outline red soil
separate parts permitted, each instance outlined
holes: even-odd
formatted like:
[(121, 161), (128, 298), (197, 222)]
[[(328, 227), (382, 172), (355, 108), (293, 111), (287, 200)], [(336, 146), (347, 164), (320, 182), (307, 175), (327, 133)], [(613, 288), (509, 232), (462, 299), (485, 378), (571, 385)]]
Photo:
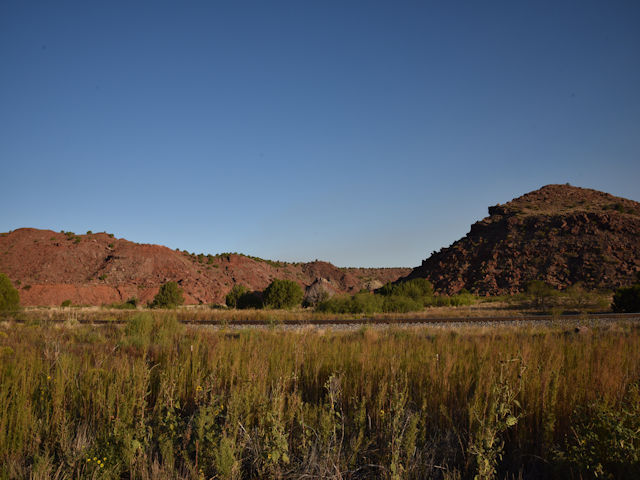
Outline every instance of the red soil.
[(383, 283), (394, 280), (409, 273), (410, 269), (341, 269), (325, 262), (314, 262), (297, 264), (267, 261), (236, 254), (198, 257), (157, 245), (139, 244), (122, 239), (116, 239), (105, 233), (82, 235), (67, 234), (29, 228), (23, 228), (0, 235), (0, 272), (6, 273), (19, 289), (22, 305), (58, 305), (66, 299), (80, 305), (98, 305), (122, 302), (133, 297), (144, 303), (152, 299), (162, 284), (168, 281), (177, 281), (184, 290), (186, 304), (221, 303), (234, 284), (239, 283), (255, 290), (263, 290), (274, 278), (294, 280), (304, 288), (319, 278), (327, 279), (337, 292), (354, 293), (365, 287), (371, 278)]

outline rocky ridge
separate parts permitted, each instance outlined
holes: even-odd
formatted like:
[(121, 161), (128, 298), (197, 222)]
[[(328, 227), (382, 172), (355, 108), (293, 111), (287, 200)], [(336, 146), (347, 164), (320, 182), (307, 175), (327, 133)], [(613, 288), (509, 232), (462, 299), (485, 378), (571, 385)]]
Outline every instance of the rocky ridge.
[(23, 228), (0, 234), (0, 272), (6, 273), (19, 290), (22, 305), (58, 305), (66, 299), (80, 305), (98, 305), (122, 302), (134, 297), (143, 303), (152, 299), (162, 284), (168, 281), (177, 281), (184, 290), (186, 304), (223, 303), (226, 295), (234, 284), (242, 284), (253, 290), (262, 290), (275, 278), (294, 280), (304, 288), (321, 279), (334, 291), (340, 293), (355, 293), (368, 285), (393, 281), (411, 272), (409, 268), (355, 269), (342, 269), (326, 262), (294, 263), (276, 262), (238, 254), (196, 255), (157, 245), (139, 244), (104, 233), (80, 235), (28, 228)]

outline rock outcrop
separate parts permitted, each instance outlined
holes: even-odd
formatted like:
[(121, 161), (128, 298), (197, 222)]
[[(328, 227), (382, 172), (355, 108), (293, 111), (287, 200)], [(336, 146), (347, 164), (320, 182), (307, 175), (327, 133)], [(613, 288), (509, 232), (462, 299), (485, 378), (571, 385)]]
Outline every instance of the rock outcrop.
[(608, 288), (612, 289), (632, 282), (640, 268), (640, 203), (594, 190), (564, 185), (548, 185), (504, 204), (489, 207), (489, 216), (471, 226), (470, 232), (464, 237), (426, 259), (406, 278), (428, 278), (439, 292), (451, 294), (464, 289), (483, 295), (511, 294), (523, 291), (531, 280), (541, 280), (552, 286), (561, 289), (580, 282), (588, 289)]

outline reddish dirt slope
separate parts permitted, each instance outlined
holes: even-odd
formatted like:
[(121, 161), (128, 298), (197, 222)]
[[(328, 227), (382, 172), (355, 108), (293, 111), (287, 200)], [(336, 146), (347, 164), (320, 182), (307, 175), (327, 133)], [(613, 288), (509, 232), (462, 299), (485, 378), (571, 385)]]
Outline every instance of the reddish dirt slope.
[(463, 238), (434, 254), (413, 271), (408, 278), (428, 278), (439, 292), (455, 293), (464, 288), (480, 294), (509, 294), (523, 291), (531, 280), (538, 279), (558, 288), (564, 288), (581, 281), (587, 288), (614, 288), (631, 283), (640, 268), (640, 203), (594, 190), (564, 185), (549, 185), (515, 199), (507, 204), (489, 207), (489, 216), (471, 226), (470, 232)]
[(0, 272), (6, 273), (19, 289), (22, 305), (59, 305), (64, 299), (83, 305), (98, 305), (121, 302), (133, 297), (143, 302), (151, 300), (162, 284), (168, 281), (177, 281), (184, 289), (186, 302), (191, 304), (223, 302), (226, 294), (234, 284), (239, 283), (256, 290), (262, 290), (275, 278), (294, 280), (305, 288), (319, 278), (328, 279), (337, 291), (353, 293), (365, 287), (371, 279), (384, 283), (408, 274), (411, 269), (341, 269), (325, 262), (317, 262), (295, 264), (262, 260), (236, 254), (209, 256), (197, 256), (173, 250), (163, 246), (133, 243), (123, 239), (116, 239), (105, 233), (82, 235), (66, 234), (28, 228), (22, 228), (9, 233), (0, 234)]

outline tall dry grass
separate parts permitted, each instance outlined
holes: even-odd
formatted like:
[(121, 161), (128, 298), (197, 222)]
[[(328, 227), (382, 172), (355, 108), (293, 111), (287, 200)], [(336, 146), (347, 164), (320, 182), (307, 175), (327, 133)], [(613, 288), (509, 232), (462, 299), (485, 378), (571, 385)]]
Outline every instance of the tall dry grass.
[[(430, 478), (579, 477), (588, 473), (574, 449), (576, 412), (594, 405), (620, 411), (629, 407), (628, 397), (640, 380), (640, 328), (630, 322), (578, 332), (556, 328), (513, 327), (440, 330), (425, 328), (384, 330), (365, 328), (355, 332), (331, 332), (311, 328), (294, 331), (275, 330), (210, 331), (182, 326), (174, 314), (144, 314), (133, 316), (125, 327), (3, 323), (0, 337), (0, 478)], [(638, 471), (630, 457), (624, 457), (615, 465), (602, 464), (603, 472)]]

